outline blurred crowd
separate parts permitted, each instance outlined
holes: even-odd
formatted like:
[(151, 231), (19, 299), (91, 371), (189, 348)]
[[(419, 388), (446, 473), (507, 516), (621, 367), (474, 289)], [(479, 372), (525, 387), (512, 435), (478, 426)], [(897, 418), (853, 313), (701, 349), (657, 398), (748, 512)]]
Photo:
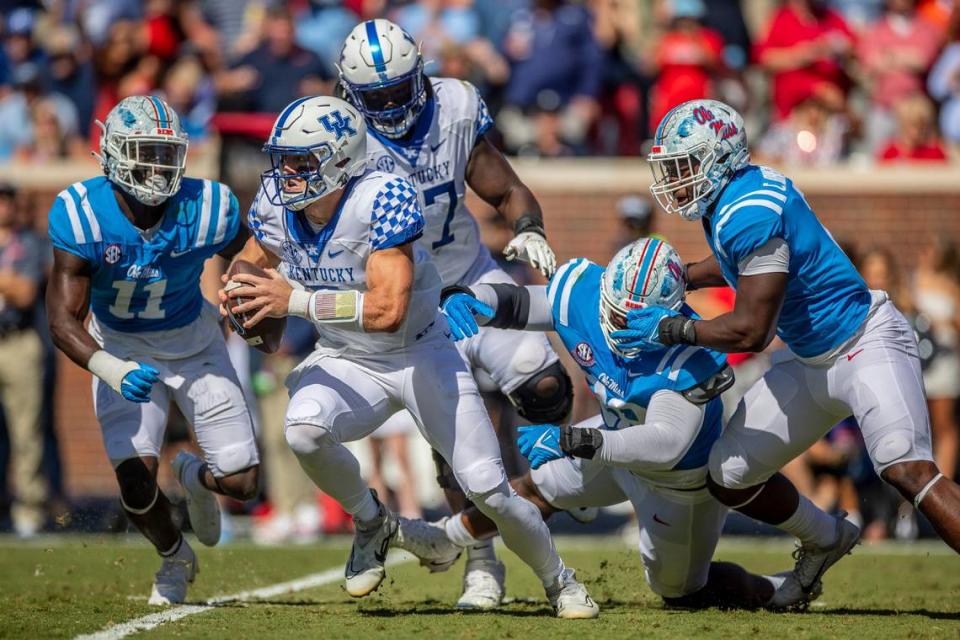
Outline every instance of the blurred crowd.
[(340, 44), (353, 26), (363, 19), (388, 16), (421, 41), (428, 74), (465, 78), (478, 86), (495, 117), (498, 141), (509, 153), (536, 156), (643, 154), (660, 118), (677, 102), (711, 96), (728, 102), (745, 113), (758, 158), (774, 163), (819, 166), (843, 162), (947, 161), (960, 141), (960, 10), (949, 0), (503, 0), (11, 0), (0, 21), (0, 161), (40, 162), (84, 157), (99, 133), (94, 125), (119, 98), (138, 93), (160, 93), (182, 115), (193, 145), (203, 145), (217, 125), (216, 114), (276, 114), (293, 98), (332, 90)]

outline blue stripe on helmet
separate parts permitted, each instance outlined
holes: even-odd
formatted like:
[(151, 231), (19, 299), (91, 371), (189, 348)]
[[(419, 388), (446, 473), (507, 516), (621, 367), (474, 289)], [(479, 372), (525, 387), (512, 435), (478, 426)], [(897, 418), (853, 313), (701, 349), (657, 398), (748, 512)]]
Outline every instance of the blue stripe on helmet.
[(278, 137), (281, 135), (283, 126), (285, 124), (285, 120), (289, 117), (295, 108), (310, 98), (311, 97), (304, 97), (296, 100), (289, 104), (284, 110), (279, 117), (276, 124), (273, 136)]
[(682, 103), (669, 110), (659, 124), (656, 130), (654, 138), (654, 144), (662, 145), (662, 136), (663, 129), (671, 117), (684, 103)]
[[(377, 73), (382, 74), (386, 74), (386, 66), (378, 35), (376, 29), (375, 20), (370, 20), (366, 22), (366, 31), (369, 45)], [(381, 80), (385, 79), (381, 74)]]
[(170, 127), (168, 114), (162, 101), (155, 96), (150, 96), (150, 99), (153, 103), (158, 115), (158, 128), (166, 128)]
[(648, 271), (652, 266), (653, 256), (657, 254), (657, 250), (662, 241), (655, 239), (651, 239), (650, 243), (646, 248), (637, 278), (636, 277), (636, 282), (641, 284), (641, 288), (638, 292), (634, 292), (638, 295), (642, 294), (645, 282), (648, 276)]

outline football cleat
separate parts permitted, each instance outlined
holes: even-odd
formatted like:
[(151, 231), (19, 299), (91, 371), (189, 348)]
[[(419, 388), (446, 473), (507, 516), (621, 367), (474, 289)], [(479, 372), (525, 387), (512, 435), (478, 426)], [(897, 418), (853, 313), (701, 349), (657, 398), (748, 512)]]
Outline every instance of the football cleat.
[(389, 547), (398, 530), (398, 517), (377, 500), (376, 492), (372, 492), (379, 505), (379, 515), (371, 522), (363, 523), (354, 518), (355, 529), (353, 545), (345, 571), (345, 589), (350, 596), (357, 598), (367, 596), (379, 587), (386, 575), (384, 566)]
[(186, 600), (188, 585), (193, 582), (199, 569), (199, 564), (194, 552), (185, 539), (181, 538), (180, 548), (172, 555), (163, 559), (161, 567), (156, 574), (148, 604), (156, 606), (164, 606), (182, 603)]
[(504, 564), (496, 560), (476, 560), (467, 562), (463, 579), (463, 592), (454, 607), (460, 609), (471, 609), (486, 610), (498, 607), (502, 602), (504, 596), (505, 568)]
[(398, 529), (394, 545), (415, 555), (420, 560), (420, 565), (428, 568), (431, 573), (442, 572), (450, 568), (463, 552), (463, 548), (451, 542), (447, 536), (444, 526), (446, 518), (434, 523), (427, 522), (421, 519), (412, 519), (400, 517), (398, 521)]
[(860, 539), (860, 529), (854, 524), (845, 519), (846, 512), (840, 512), (836, 517), (837, 539), (832, 545), (824, 547), (818, 547), (811, 545), (804, 545), (798, 546), (793, 555), (796, 562), (793, 573), (807, 597), (809, 602), (817, 598), (822, 590), (821, 579), (827, 570), (845, 555), (849, 554)]
[[(764, 608), (777, 611), (805, 610), (811, 599), (809, 594), (804, 591), (793, 571), (786, 571), (770, 577), (777, 585), (771, 598), (764, 606)], [(819, 591), (814, 597), (819, 596)]]
[(203, 464), (202, 460), (196, 456), (185, 451), (180, 451), (172, 462), (173, 471), (181, 485), (185, 490), (187, 509), (191, 525), (198, 540), (206, 546), (214, 546), (219, 542), (221, 535), (221, 514), (218, 500), (216, 495), (201, 484), (199, 480), (199, 472)]
[(575, 579), (575, 572), (571, 569), (565, 569), (556, 579), (554, 584), (546, 589), (546, 594), (550, 603), (554, 609), (556, 617), (564, 619), (590, 619), (598, 617), (600, 611), (598, 606), (589, 595), (584, 585)]

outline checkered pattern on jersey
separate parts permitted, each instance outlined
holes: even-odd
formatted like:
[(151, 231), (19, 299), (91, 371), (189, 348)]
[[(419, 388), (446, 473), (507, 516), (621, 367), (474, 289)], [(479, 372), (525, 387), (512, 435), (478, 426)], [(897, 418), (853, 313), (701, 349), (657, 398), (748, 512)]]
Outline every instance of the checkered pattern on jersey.
[(248, 227), (256, 238), (261, 241), (264, 239), (263, 222), (257, 211), (257, 207), (259, 200), (259, 195), (254, 201), (248, 212)]
[(413, 240), (422, 233), (424, 221), (415, 190), (409, 182), (400, 178), (392, 178), (385, 183), (375, 197), (372, 209), (370, 244), (375, 249), (382, 249), (400, 245)]
[(477, 128), (477, 135), (478, 137), (482, 135), (492, 127), (494, 123), (490, 115), (486, 104), (478, 91), (474, 86), (474, 90), (477, 95), (478, 105)]

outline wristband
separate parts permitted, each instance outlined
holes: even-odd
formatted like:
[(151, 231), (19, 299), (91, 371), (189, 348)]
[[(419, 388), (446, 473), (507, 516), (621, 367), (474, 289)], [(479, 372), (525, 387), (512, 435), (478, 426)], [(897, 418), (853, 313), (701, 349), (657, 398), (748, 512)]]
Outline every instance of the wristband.
[(123, 378), (129, 373), (140, 368), (138, 363), (132, 361), (120, 359), (101, 349), (95, 352), (90, 358), (87, 364), (87, 369), (117, 392), (121, 394), (121, 386)]
[(311, 319), (309, 312), (311, 306), (310, 301), (312, 296), (312, 292), (302, 289), (292, 289), (288, 303), (288, 315), (307, 319)]
[(560, 428), (560, 448), (565, 454), (580, 458), (592, 459), (603, 444), (603, 437), (600, 429), (586, 428), (578, 428), (563, 424)]
[(532, 232), (546, 238), (542, 217), (536, 215), (531, 213), (525, 213), (514, 223), (514, 235), (516, 236), (525, 232)]
[(693, 319), (682, 316), (665, 317), (658, 325), (658, 341), (665, 346), (669, 346), (680, 343), (696, 345), (696, 333)]

